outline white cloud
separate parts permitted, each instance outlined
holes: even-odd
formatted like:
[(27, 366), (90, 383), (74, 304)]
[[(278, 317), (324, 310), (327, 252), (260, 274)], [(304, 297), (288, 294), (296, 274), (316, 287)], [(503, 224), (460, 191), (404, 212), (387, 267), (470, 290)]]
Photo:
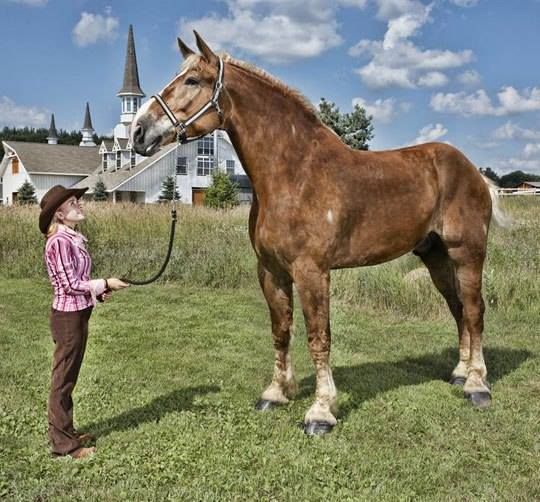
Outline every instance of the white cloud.
[(435, 124), (429, 124), (422, 128), (419, 132), (417, 137), (414, 142), (415, 144), (419, 144), (428, 142), (437, 141), (448, 133), (448, 129), (440, 123)]
[(443, 71), (460, 67), (471, 62), (475, 58), (471, 50), (465, 50), (457, 52), (448, 50), (430, 49), (425, 50), (415, 45), (411, 40), (430, 19), (430, 15), (433, 4), (426, 5), (414, 0), (376, 0), (379, 7), (377, 16), (383, 20), (387, 20), (387, 29), (382, 41), (370, 40), (362, 40), (349, 49), (349, 55), (356, 57), (366, 57), (370, 60), (363, 66), (355, 70), (365, 84), (372, 88), (398, 87), (407, 88), (445, 86), (448, 82), (448, 78)]
[(3, 95), (0, 99), (0, 127), (8, 126), (9, 127), (44, 127), (48, 125), (47, 120), (49, 117), (49, 112), (43, 109), (18, 105), (13, 100)]
[(528, 159), (535, 157), (538, 157), (540, 153), (540, 143), (529, 143), (524, 146), (523, 156)]
[(444, 73), (438, 72), (430, 72), (418, 78), (418, 85), (422, 87), (438, 87), (446, 85), (448, 83), (448, 79)]
[(476, 6), (479, 2), (479, 0), (450, 0), (450, 2), (460, 7), (467, 7), (465, 8)]
[(507, 115), (540, 110), (540, 88), (525, 89), (521, 93), (510, 85), (502, 89), (497, 95), (499, 102), (499, 106), (494, 106), (491, 99), (483, 89), (478, 90), (470, 95), (464, 92), (454, 93), (438, 93), (431, 97), (431, 106), (435, 111), (458, 114), (465, 116), (481, 115), (492, 116), (503, 116)]
[(398, 103), (395, 98), (378, 99), (371, 103), (368, 102), (362, 98), (359, 97), (353, 98), (352, 103), (353, 107), (358, 104), (366, 110), (367, 115), (371, 115), (374, 121), (384, 123), (388, 123), (394, 119), (399, 113), (408, 111), (411, 107), (410, 103), (404, 102)]
[(540, 140), (540, 131), (520, 127), (520, 126), (509, 121), (503, 125), (496, 129), (493, 133), (494, 138), (501, 140), (507, 140), (511, 139), (522, 140)]
[(238, 50), (274, 63), (285, 63), (300, 59), (318, 56), (325, 51), (341, 44), (343, 40), (338, 32), (337, 9), (344, 7), (364, 8), (368, 0), (339, 0), (335, 3), (324, 0), (306, 0), (302, 2), (291, 2), (287, 0), (228, 0), (229, 14), (225, 16), (208, 15), (198, 19), (180, 19), (178, 29), (182, 38), (191, 38), (192, 29), (196, 29), (214, 49)]
[(504, 174), (513, 171), (518, 170), (522, 170), (528, 172), (532, 174), (540, 174), (540, 159), (526, 159), (518, 158), (512, 157), (514, 158), (504, 159), (496, 162), (494, 167), (495, 167)]
[(30, 6), (34, 7), (38, 7), (45, 6), (48, 2), (48, 0), (7, 0), (12, 3), (16, 3)]
[(110, 9), (108, 9), (105, 16), (83, 12), (79, 21), (74, 28), (72, 34), (74, 42), (81, 47), (85, 47), (96, 43), (100, 41), (112, 41), (117, 37), (119, 24), (118, 18), (110, 16)]
[(457, 78), (459, 82), (466, 86), (474, 87), (480, 84), (481, 80), (480, 74), (474, 70), (468, 70), (460, 74)]

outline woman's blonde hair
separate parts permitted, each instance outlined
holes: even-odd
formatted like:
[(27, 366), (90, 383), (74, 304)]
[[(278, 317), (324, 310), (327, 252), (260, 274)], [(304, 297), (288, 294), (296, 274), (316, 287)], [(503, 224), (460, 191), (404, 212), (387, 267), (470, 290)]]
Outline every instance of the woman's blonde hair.
[(54, 235), (57, 232), (59, 228), (59, 224), (62, 223), (55, 213), (49, 225), (45, 238), (48, 239)]

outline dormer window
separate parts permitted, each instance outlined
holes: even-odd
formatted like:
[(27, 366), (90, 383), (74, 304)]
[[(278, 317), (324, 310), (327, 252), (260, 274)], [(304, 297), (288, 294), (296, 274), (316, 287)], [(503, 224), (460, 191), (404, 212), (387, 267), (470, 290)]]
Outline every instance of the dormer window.
[(107, 171), (108, 165), (107, 153), (105, 153), (103, 154), (102, 165), (103, 171)]
[(132, 149), (130, 152), (130, 168), (134, 168), (136, 164), (136, 154), (134, 150)]
[(121, 166), (121, 151), (118, 150), (116, 153), (116, 167), (118, 170)]

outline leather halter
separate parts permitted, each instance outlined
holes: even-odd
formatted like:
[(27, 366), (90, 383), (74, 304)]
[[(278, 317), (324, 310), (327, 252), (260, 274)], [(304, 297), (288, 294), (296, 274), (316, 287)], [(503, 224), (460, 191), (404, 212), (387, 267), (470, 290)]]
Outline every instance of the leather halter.
[(215, 108), (220, 118), (223, 119), (223, 112), (220, 107), (219, 102), (220, 94), (223, 88), (224, 66), (221, 56), (219, 58), (219, 68), (218, 77), (214, 85), (214, 89), (212, 97), (201, 109), (184, 121), (179, 121), (176, 117), (163, 98), (158, 94), (151, 96), (158, 102), (176, 130), (177, 138), (177, 142), (184, 144), (202, 138), (204, 135), (188, 138), (187, 135), (187, 127), (192, 124), (212, 108)]

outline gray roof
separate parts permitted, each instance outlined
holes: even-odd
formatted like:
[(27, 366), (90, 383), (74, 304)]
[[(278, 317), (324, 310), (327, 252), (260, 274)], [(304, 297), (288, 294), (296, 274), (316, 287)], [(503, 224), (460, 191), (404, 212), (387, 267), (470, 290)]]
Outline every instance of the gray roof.
[(108, 152), (112, 152), (112, 149), (114, 145), (114, 140), (105, 139), (101, 141), (105, 144), (104, 145)]
[(51, 115), (51, 120), (48, 135), (48, 139), (51, 138), (58, 138), (57, 131), (55, 125), (55, 123), (54, 114)]
[(89, 104), (87, 101), (86, 106), (86, 108), (84, 122), (82, 129), (93, 129), (90, 113)]
[(532, 187), (540, 188), (540, 181), (525, 181), (522, 183), (529, 185), (534, 186)]
[(117, 141), (120, 147), (120, 149), (125, 150), (127, 149), (127, 145), (129, 141), (128, 139), (122, 138), (117, 138)]
[(107, 191), (113, 191), (121, 184), (130, 178), (138, 174), (151, 164), (177, 146), (176, 142), (173, 142), (138, 164), (134, 168), (130, 169), (127, 165), (115, 171), (110, 171), (102, 172), (102, 166), (100, 165), (91, 175), (77, 183), (73, 188), (89, 188), (89, 193), (93, 193), (93, 191), (97, 181), (101, 178), (105, 185)]
[(51, 145), (43, 143), (37, 143), (14, 141), (4, 141), (3, 143), (14, 150), (27, 171), (31, 173), (51, 173), (81, 175), (87, 175), (93, 172), (100, 163), (101, 158), (96, 147), (83, 147), (67, 145)]
[(127, 94), (131, 94), (143, 97), (146, 96), (140, 87), (136, 55), (135, 48), (132, 24), (129, 28), (125, 64), (123, 84), (121, 89), (119, 90), (118, 95)]

